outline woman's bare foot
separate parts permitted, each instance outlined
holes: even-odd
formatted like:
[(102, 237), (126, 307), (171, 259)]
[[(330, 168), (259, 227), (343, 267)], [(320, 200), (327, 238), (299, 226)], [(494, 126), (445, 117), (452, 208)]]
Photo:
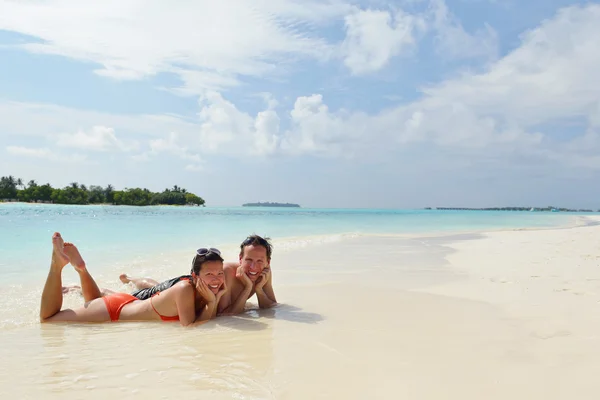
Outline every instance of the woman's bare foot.
[(119, 278), (120, 279), (122, 283), (127, 284), (131, 282), (131, 280), (126, 273), (124, 273), (120, 275)]
[(70, 262), (69, 256), (64, 252), (64, 241), (59, 232), (55, 232), (52, 238), (53, 250), (51, 267), (59, 268), (62, 272), (63, 267)]
[(72, 243), (66, 242), (64, 245), (64, 253), (69, 257), (71, 265), (75, 268), (76, 271), (80, 273), (85, 271), (86, 269), (85, 261), (83, 259), (76, 246)]

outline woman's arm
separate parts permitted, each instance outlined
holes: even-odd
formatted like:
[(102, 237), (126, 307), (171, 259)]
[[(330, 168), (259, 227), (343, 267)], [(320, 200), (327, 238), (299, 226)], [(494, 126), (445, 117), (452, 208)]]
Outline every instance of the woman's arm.
[(188, 284), (182, 282), (173, 287), (176, 291), (175, 295), (175, 299), (180, 323), (183, 327), (192, 324), (196, 320), (194, 287)]
[(207, 321), (213, 318), (216, 314), (216, 308), (217, 310), (216, 302), (208, 302), (204, 307), (195, 322), (202, 322)]

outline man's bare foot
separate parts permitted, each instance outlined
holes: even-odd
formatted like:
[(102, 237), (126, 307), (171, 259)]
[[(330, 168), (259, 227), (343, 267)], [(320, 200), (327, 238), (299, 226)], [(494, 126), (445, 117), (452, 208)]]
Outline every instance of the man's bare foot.
[(131, 280), (126, 273), (124, 273), (120, 275), (119, 278), (120, 279), (122, 283), (127, 284), (131, 282)]
[(68, 255), (65, 254), (64, 249), (64, 241), (59, 232), (55, 232), (52, 238), (53, 249), (52, 258), (52, 262), (51, 266), (62, 270), (63, 267), (70, 262)]
[(84, 261), (77, 248), (74, 244), (67, 242), (64, 245), (64, 253), (69, 257), (71, 265), (75, 268), (76, 271), (80, 273), (85, 271), (86, 269), (85, 261)]

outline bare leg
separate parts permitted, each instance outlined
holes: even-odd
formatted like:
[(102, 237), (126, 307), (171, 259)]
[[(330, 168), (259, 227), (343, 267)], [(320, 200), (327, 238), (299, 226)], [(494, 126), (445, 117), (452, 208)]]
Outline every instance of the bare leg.
[(119, 279), (125, 284), (130, 283), (130, 282), (134, 284), (138, 290), (142, 289), (150, 288), (160, 283), (150, 278), (140, 278), (130, 277), (126, 274), (124, 273), (119, 276)]
[(62, 288), (62, 269), (69, 262), (69, 258), (63, 251), (64, 245), (64, 241), (59, 233), (55, 232), (52, 238), (53, 250), (50, 270), (42, 293), (40, 309), (40, 320), (42, 321), (53, 316), (59, 312), (62, 306), (63, 299)]
[(71, 265), (73, 266), (80, 276), (81, 288), (85, 303), (94, 299), (102, 297), (102, 294), (99, 288), (87, 269), (84, 261), (75, 245), (71, 243), (64, 243), (64, 253), (69, 257)]
[(53, 249), (51, 265), (47, 280), (43, 290), (40, 309), (40, 321), (43, 322), (104, 322), (110, 320), (110, 316), (103, 299), (96, 299), (89, 302), (86, 302), (84, 306), (74, 310), (69, 309), (61, 310), (63, 301), (62, 284), (61, 276), (63, 267), (70, 262), (80, 265), (77, 259), (71, 260), (65, 252), (65, 244), (63, 239), (57, 231), (52, 237)]

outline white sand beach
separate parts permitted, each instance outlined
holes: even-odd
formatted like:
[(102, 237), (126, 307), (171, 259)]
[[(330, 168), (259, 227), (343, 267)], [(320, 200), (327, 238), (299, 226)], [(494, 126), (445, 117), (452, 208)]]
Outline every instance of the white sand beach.
[[(193, 397), (207, 399), (365, 399), (571, 399), (598, 399), (600, 381), (593, 376), (600, 368), (600, 225), (561, 229), (507, 231), (438, 237), (362, 236), (279, 251), (276, 246), (272, 265), (274, 285), (280, 305), (273, 310), (251, 310), (238, 317), (223, 317), (189, 330), (174, 324), (128, 323), (93, 325), (39, 325), (33, 318), (37, 309), (22, 310), (33, 319), (30, 325), (0, 330), (0, 393), (14, 398), (121, 399)], [(75, 297), (67, 299), (67, 305), (79, 301)], [(257, 307), (254, 298), (248, 308)]]

